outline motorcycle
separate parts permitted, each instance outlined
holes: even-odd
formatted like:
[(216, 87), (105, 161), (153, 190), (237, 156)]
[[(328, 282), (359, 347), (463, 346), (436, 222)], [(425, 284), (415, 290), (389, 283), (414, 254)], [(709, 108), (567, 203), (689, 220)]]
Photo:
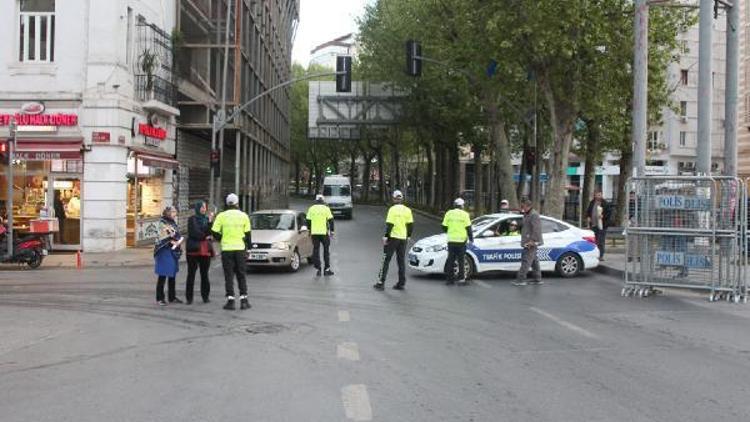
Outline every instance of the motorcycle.
[(13, 245), (13, 252), (9, 257), (7, 253), (7, 229), (5, 225), (0, 225), (0, 263), (19, 264), (27, 264), (32, 270), (40, 267), (44, 259), (48, 254), (47, 244), (47, 234), (39, 233), (29, 234), (15, 239)]

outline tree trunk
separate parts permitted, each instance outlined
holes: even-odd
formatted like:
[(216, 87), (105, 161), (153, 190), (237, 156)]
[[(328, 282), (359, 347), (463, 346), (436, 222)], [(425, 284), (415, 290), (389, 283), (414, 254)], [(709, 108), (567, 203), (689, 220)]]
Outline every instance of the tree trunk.
[(618, 179), (617, 188), (618, 192), (616, 205), (615, 224), (619, 226), (625, 226), (628, 218), (629, 202), (630, 195), (628, 181), (632, 175), (633, 165), (633, 154), (629, 138), (624, 144), (626, 146), (621, 150), (620, 167), (620, 171)]
[(433, 176), (435, 181), (434, 198), (432, 206), (435, 209), (441, 207), (444, 195), (444, 166), (444, 148), (441, 142), (435, 145), (435, 171)]
[(298, 197), (300, 194), (301, 172), (300, 164), (299, 160), (295, 160), (295, 193)]
[(543, 84), (550, 115), (550, 124), (553, 134), (552, 157), (551, 169), (548, 173), (548, 187), (545, 199), (545, 214), (555, 218), (562, 219), (563, 215), (567, 184), (567, 169), (569, 161), (569, 156), (573, 135), (573, 131), (576, 115), (574, 108), (571, 104), (556, 99), (549, 84)]
[(494, 149), (494, 143), (490, 142), (490, 164), (488, 169), (489, 173), (488, 181), (488, 185), (487, 189), (489, 193), (489, 211), (494, 212), (498, 211), (499, 204), (497, 188), (497, 182), (496, 178), (497, 170), (497, 155)]
[(402, 184), (400, 165), (400, 159), (401, 161), (400, 153), (395, 143), (390, 143), (389, 145), (392, 151), (392, 189), (398, 189), (404, 191)]
[(599, 151), (600, 133), (598, 123), (594, 121), (587, 121), (587, 134), (585, 152), (585, 170), (583, 188), (579, 206), (581, 211), (580, 214), (580, 225), (583, 226), (586, 224), (586, 217), (585, 213), (589, 203), (593, 197), (595, 187), (596, 171), (596, 166), (599, 156)]
[(474, 174), (474, 202), (475, 200), (474, 209), (475, 215), (479, 216), (483, 214), (484, 207), (483, 194), (483, 177), (482, 154), (482, 145), (478, 143), (473, 145), (474, 157), (474, 165), (475, 169)]
[(370, 187), (371, 177), (371, 163), (373, 156), (367, 153), (363, 153), (364, 160), (365, 160), (363, 168), (362, 180), (363, 190), (363, 200), (366, 204), (369, 200)]
[[(513, 209), (519, 205), (514, 190), (513, 169), (511, 159), (510, 143), (505, 130), (505, 123), (500, 119), (498, 107), (496, 101), (492, 101), (487, 107), (488, 117), (488, 122), (490, 127), (491, 139), (491, 145), (494, 145), (497, 165), (496, 172), (496, 177), (497, 189), (501, 199), (507, 199)], [(493, 207), (497, 206), (493, 203)]]
[(430, 207), (434, 207), (434, 195), (435, 175), (433, 149), (433, 145), (431, 141), (430, 141), (425, 144), (425, 152), (427, 163), (425, 178), (425, 185), (426, 205)]
[(357, 170), (356, 161), (357, 155), (356, 150), (352, 149), (350, 153), (350, 160), (349, 173), (350, 181), (353, 190), (356, 186), (358, 181), (358, 174)]
[(376, 152), (378, 163), (379, 178), (380, 196), (381, 202), (386, 203), (387, 201), (387, 192), (385, 180), (385, 167), (383, 157), (383, 148), (381, 144), (377, 145)]
[(519, 179), (516, 190), (516, 195), (519, 199), (525, 196), (526, 177), (528, 170), (528, 149), (529, 145), (528, 138), (528, 130), (526, 130), (527, 136), (523, 137), (522, 157), (519, 172)]

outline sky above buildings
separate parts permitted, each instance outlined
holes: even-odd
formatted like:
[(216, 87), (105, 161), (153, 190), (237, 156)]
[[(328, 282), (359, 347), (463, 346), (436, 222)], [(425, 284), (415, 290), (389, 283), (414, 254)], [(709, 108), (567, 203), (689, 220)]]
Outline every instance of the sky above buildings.
[(374, 3), (377, 0), (301, 0), (300, 22), (293, 49), (293, 61), (307, 66), (310, 59), (310, 51), (318, 45), (352, 32), (357, 32), (357, 26), (356, 19), (364, 13), (366, 4)]

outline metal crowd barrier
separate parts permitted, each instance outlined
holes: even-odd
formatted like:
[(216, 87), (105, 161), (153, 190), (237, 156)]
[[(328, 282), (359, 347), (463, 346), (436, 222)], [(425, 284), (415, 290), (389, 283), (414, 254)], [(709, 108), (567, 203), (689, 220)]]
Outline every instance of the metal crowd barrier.
[(746, 282), (748, 238), (747, 191), (748, 182), (732, 177), (686, 176), (650, 176), (630, 179), (635, 196), (634, 214), (626, 233), (626, 259), (625, 283), (621, 295), (646, 297), (661, 292), (660, 288), (684, 288), (708, 291), (710, 301), (723, 300), (747, 303), (748, 287)]

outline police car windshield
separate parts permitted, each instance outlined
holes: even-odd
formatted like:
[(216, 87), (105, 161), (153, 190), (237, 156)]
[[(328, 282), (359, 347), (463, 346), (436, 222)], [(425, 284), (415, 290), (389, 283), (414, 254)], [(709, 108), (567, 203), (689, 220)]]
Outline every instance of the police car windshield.
[(255, 214), (251, 216), (251, 226), (253, 230), (294, 230), (295, 216), (292, 214), (282, 214), (266, 213), (264, 214)]
[(472, 220), (472, 225), (475, 229), (483, 226), (490, 222), (495, 220), (496, 218), (497, 217), (487, 216), (480, 216)]
[(325, 185), (323, 195), (327, 197), (328, 196), (349, 196), (351, 193), (349, 185)]

